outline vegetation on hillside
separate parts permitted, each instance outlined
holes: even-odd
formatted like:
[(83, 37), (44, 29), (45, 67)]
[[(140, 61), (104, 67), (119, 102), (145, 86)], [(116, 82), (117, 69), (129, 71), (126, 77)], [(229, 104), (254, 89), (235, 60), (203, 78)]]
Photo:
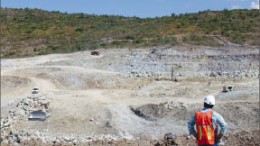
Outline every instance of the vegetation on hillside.
[(206, 11), (189, 14), (184, 14), (152, 18), (127, 17), (103, 15), (99, 16), (80, 13), (78, 14), (72, 14), (62, 13), (55, 11), (50, 12), (37, 9), (12, 9), (2, 8), (0, 13), (1, 29), (1, 57), (7, 57), (28, 56), (55, 53), (64, 53), (92, 49), (117, 47), (115, 48), (127, 47), (131, 48), (136, 47), (142, 47), (166, 45), (174, 46), (181, 43), (197, 45), (217, 46), (221, 44), (209, 36), (216, 35), (222, 36), (235, 43), (260, 46), (258, 39), (260, 38), (259, 32), (260, 32), (259, 24), (260, 20), (259, 10), (240, 10)]

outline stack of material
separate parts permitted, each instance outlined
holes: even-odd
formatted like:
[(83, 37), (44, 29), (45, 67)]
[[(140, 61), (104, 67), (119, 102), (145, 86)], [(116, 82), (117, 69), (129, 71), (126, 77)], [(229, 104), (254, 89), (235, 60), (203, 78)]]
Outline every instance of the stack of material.
[(35, 94), (37, 95), (32, 94), (32, 96), (29, 96), (17, 104), (17, 108), (18, 107), (23, 110), (28, 117), (29, 115), (29, 120), (45, 120), (50, 114), (49, 115), (49, 110), (50, 102), (51, 100), (44, 95), (40, 94)]

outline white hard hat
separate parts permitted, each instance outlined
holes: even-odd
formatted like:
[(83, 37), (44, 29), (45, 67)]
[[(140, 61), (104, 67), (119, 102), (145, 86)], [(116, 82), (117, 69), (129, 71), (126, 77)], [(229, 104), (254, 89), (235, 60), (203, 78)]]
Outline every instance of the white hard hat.
[(209, 95), (205, 97), (203, 101), (203, 102), (208, 104), (211, 105), (215, 105), (215, 97), (213, 95)]

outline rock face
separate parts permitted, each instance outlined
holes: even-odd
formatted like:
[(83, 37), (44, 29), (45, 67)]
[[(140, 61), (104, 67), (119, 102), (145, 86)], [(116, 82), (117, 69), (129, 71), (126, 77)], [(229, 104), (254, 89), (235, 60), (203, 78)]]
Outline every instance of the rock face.
[(185, 49), (181, 50), (173, 48), (167, 48), (163, 49), (159, 48), (155, 48), (148, 52), (131, 52), (128, 57), (130, 66), (129, 69), (129, 74), (136, 77), (146, 77), (155, 78), (162, 77), (167, 78), (180, 77), (184, 76), (185, 77), (258, 77), (259, 72), (257, 68), (260, 65), (256, 62), (259, 58), (257, 51), (240, 52), (238, 53), (231, 49), (228, 50), (224, 48), (222, 49), (208, 49), (207, 51), (198, 49), (186, 50)]

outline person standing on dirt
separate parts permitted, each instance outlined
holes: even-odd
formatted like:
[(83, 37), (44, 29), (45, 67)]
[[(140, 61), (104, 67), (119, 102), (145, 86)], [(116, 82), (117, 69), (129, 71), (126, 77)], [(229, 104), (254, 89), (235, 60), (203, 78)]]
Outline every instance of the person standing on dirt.
[[(194, 136), (196, 138), (198, 146), (218, 146), (222, 137), (226, 133), (227, 125), (225, 121), (221, 115), (211, 109), (215, 106), (215, 97), (211, 95), (209, 95), (204, 98), (203, 103), (204, 101), (204, 107), (201, 111), (197, 111), (191, 118), (188, 123), (189, 134)], [(196, 131), (195, 128), (195, 124), (196, 126)], [(219, 128), (220, 126), (220, 130), (219, 132)]]

